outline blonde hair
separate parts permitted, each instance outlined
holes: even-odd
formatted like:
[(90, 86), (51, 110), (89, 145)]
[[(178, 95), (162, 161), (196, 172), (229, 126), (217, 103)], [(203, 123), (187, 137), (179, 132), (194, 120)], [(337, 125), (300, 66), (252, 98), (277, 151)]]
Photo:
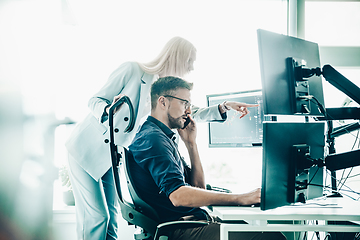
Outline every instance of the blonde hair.
[(160, 53), (153, 61), (146, 63), (138, 63), (141, 68), (147, 73), (152, 75), (157, 74), (163, 74), (166, 76), (170, 75), (175, 76), (182, 77), (189, 72), (188, 66), (188, 62), (192, 52), (196, 53), (196, 48), (190, 42), (183, 38), (179, 37), (174, 37), (168, 41)]

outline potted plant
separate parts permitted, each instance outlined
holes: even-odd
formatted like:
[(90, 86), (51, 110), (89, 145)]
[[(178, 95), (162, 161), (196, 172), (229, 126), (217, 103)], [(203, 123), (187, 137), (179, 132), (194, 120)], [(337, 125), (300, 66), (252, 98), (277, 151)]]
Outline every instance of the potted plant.
[(63, 200), (65, 204), (69, 206), (73, 206), (75, 205), (75, 201), (74, 197), (70, 180), (68, 167), (66, 165), (62, 165), (59, 169), (59, 176), (61, 183), (63, 187)]

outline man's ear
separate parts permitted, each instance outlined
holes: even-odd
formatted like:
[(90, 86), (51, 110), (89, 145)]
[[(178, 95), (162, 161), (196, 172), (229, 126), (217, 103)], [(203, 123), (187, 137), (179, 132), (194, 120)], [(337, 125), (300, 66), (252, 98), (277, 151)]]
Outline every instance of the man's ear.
[(166, 98), (162, 96), (161, 95), (158, 99), (158, 104), (161, 108), (165, 108), (166, 106)]

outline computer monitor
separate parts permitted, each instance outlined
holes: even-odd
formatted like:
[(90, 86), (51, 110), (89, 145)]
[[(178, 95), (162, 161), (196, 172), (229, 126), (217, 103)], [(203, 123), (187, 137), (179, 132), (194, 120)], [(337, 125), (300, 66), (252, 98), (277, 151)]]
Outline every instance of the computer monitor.
[(251, 112), (240, 120), (240, 114), (235, 111), (228, 111), (227, 119), (223, 124), (215, 123), (208, 123), (209, 143), (209, 147), (252, 147), (261, 146), (263, 134), (262, 129), (262, 124), (264, 117), (263, 113), (262, 94), (262, 90), (253, 90), (249, 91), (245, 91), (232, 93), (206, 95), (208, 107), (209, 106), (220, 104), (225, 101), (233, 101), (242, 102), (250, 104), (259, 104), (259, 107), (248, 108)]
[(323, 122), (314, 122), (310, 123), (294, 122), (290, 123), (278, 122), (264, 122), (263, 127), (263, 154), (262, 177), (261, 199), (260, 210), (265, 210), (287, 205), (296, 202), (304, 202), (305, 200), (323, 196), (323, 167), (317, 163), (324, 159), (324, 154), (325, 140), (324, 136), (325, 126)]
[(297, 82), (296, 74), (298, 74), (296, 67), (301, 66), (305, 68), (315, 68), (320, 66), (319, 49), (318, 44), (297, 38), (279, 34), (260, 29), (258, 31), (258, 42), (261, 77), (264, 105), (264, 115), (301, 115), (322, 116), (323, 114), (319, 111), (317, 103), (308, 99), (307, 96), (314, 96), (323, 107), (324, 101), (322, 83), (321, 77), (315, 75)]

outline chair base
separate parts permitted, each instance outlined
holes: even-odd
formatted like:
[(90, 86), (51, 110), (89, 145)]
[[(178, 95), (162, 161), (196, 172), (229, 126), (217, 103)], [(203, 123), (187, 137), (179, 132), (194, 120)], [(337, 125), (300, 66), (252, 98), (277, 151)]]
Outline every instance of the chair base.
[(139, 227), (137, 227), (137, 229), (134, 234), (134, 239), (137, 240), (152, 240), (153, 238), (152, 236), (141, 228)]

